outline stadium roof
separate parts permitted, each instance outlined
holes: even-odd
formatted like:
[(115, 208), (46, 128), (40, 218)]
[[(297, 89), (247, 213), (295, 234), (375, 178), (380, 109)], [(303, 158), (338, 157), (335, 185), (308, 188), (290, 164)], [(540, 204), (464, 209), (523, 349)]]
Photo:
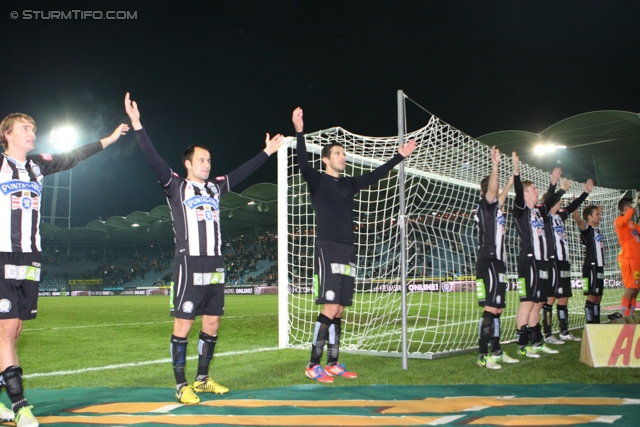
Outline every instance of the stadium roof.
[[(490, 146), (494, 145), (507, 155), (516, 150), (522, 162), (550, 171), (557, 166), (563, 168), (563, 176), (582, 182), (594, 177), (597, 186), (618, 189), (640, 189), (640, 114), (622, 111), (595, 111), (574, 116), (558, 122), (538, 134), (525, 131), (512, 130), (493, 133), (475, 138)], [(534, 147), (541, 142), (562, 145), (568, 147), (545, 155), (539, 155), (534, 152)]]
[[(105, 221), (93, 220), (84, 227), (65, 229), (45, 222), (41, 222), (41, 233), (43, 246), (59, 246), (66, 247), (69, 243), (72, 247), (91, 246), (144, 245), (159, 243), (173, 244), (172, 220), (168, 205), (161, 205), (148, 212), (133, 212), (125, 217), (113, 216)], [(241, 193), (228, 192), (222, 198), (220, 207), (223, 238), (233, 238), (243, 234), (255, 233), (255, 231), (275, 233), (277, 224), (277, 188), (275, 184), (263, 183), (252, 186)]]

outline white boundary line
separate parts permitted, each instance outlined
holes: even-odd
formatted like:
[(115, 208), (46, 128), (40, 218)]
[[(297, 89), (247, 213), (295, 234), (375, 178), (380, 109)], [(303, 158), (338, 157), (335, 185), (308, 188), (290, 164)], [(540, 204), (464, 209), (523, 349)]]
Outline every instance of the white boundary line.
[[(23, 378), (30, 378), (52, 376), (59, 376), (80, 374), (88, 372), (117, 369), (123, 368), (136, 367), (147, 365), (171, 363), (171, 358), (161, 359), (141, 362), (120, 364), (86, 368), (70, 371), (58, 371), (42, 373), (36, 373), (25, 375), (23, 375)], [(215, 354), (216, 357), (221, 357), (255, 353), (259, 352), (279, 350), (278, 346), (277, 347), (263, 348), (251, 350), (247, 350), (232, 352), (227, 352)], [(199, 356), (189, 356), (186, 360), (195, 360)]]

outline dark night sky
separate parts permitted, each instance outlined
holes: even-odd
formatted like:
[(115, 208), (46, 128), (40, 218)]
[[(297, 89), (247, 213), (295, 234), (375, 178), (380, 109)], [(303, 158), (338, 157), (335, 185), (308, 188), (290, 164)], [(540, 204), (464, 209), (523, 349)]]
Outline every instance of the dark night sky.
[[(640, 112), (640, 33), (638, 26), (640, 3), (633, 1), (578, 1), (521, 2), (347, 1), (264, 1), (190, 2), (186, 5), (168, 1), (4, 2), (0, 7), (0, 35), (4, 46), (0, 116), (19, 110), (33, 116), (38, 125), (37, 151), (48, 152), (48, 131), (66, 121), (76, 124), (87, 143), (109, 134), (118, 123), (127, 119), (121, 102), (127, 90), (140, 105), (142, 120), (162, 156), (181, 174), (180, 156), (185, 147), (196, 142), (211, 148), (214, 175), (225, 174), (262, 149), (265, 132), (292, 134), (291, 110), (300, 104), (305, 110), (305, 132), (340, 126), (358, 134), (379, 136), (396, 134), (396, 92), (399, 88), (432, 112), (472, 137), (510, 128), (538, 132), (563, 119), (583, 112), (606, 109)], [(72, 225), (81, 227), (93, 219), (144, 211), (165, 203), (163, 195), (131, 134), (115, 145), (74, 168)], [(121, 20), (70, 19), (65, 20), (25, 19), (26, 10), (43, 12), (81, 10), (136, 12), (137, 19)], [(265, 167), (233, 191), (239, 191), (257, 182), (276, 182), (275, 159), (270, 159)], [(409, 105), (409, 130), (425, 126), (429, 116)], [(18, 11), (18, 19), (11, 19), (10, 12)]]

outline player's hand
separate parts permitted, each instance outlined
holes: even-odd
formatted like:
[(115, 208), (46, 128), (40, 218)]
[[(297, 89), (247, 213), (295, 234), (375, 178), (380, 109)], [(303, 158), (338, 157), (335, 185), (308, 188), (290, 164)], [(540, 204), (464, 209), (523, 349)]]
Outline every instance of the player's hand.
[(124, 101), (125, 109), (131, 121), (134, 130), (139, 130), (143, 128), (140, 121), (140, 113), (138, 109), (136, 101), (131, 101), (129, 93), (127, 91)]
[(409, 155), (414, 151), (417, 146), (416, 141), (412, 139), (413, 140), (409, 140), (406, 144), (400, 144), (398, 150), (399, 154), (406, 158)]
[(491, 156), (492, 162), (494, 166), (498, 166), (500, 162), (500, 151), (494, 146), (492, 146), (491, 151)]
[(519, 158), (516, 152), (514, 150), (512, 153), (513, 174), (514, 175), (519, 175)]
[(572, 180), (568, 179), (566, 179), (561, 182), (561, 187), (565, 192), (569, 191), (570, 188), (572, 183)]
[(264, 150), (269, 156), (274, 153), (284, 144), (285, 140), (284, 136), (280, 134), (276, 135), (271, 139), (269, 133), (266, 134), (265, 144), (266, 146)]
[(551, 185), (556, 185), (559, 179), (562, 174), (562, 172), (561, 168), (557, 167), (555, 167), (551, 175)]
[(304, 127), (303, 118), (303, 112), (302, 108), (298, 107), (293, 111), (292, 120), (296, 132), (299, 133), (303, 132)]
[(592, 179), (588, 179), (586, 183), (584, 185), (584, 190), (586, 193), (590, 193), (592, 190), (594, 186), (594, 182)]
[(121, 135), (125, 135), (129, 129), (129, 126), (123, 123), (118, 126), (111, 135), (107, 137), (100, 140), (101, 144), (102, 142), (103, 149), (110, 145), (116, 141), (118, 140)]

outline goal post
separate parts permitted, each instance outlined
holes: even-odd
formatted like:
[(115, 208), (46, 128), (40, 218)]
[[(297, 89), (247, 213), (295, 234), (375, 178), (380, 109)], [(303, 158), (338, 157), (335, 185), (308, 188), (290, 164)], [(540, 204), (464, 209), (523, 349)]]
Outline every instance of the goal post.
[[(479, 198), (479, 183), (491, 170), (490, 148), (449, 125), (434, 115), (423, 128), (407, 133), (405, 140), (415, 139), (418, 147), (404, 162), (404, 184), (405, 214), (401, 221), (399, 166), (374, 185), (359, 192), (354, 201), (354, 233), (358, 267), (353, 305), (344, 311), (340, 351), (401, 357), (403, 337), (406, 333), (408, 358), (433, 358), (477, 349), (478, 322), (481, 316), (475, 293), (475, 263), (477, 236), (473, 213)], [(320, 307), (315, 305), (313, 295), (313, 255), (315, 235), (315, 218), (306, 184), (297, 167), (295, 138), (289, 138), (287, 146), (278, 153), (279, 326), (279, 346), (310, 349), (313, 329)], [(320, 149), (329, 142), (337, 141), (343, 145), (347, 154), (346, 176), (355, 176), (369, 172), (388, 160), (397, 152), (398, 137), (365, 137), (337, 127), (305, 135), (309, 161), (315, 169), (321, 170)], [(604, 206), (601, 227), (606, 242), (605, 291), (601, 304), (603, 317), (618, 309), (622, 291), (617, 263), (618, 244), (613, 225), (622, 191), (595, 187), (581, 209), (589, 203)], [(518, 305), (516, 260), (520, 245), (511, 214), (515, 194), (511, 193), (505, 205), (507, 224), (505, 243), (507, 254), (506, 264), (509, 287), (506, 297), (506, 307), (501, 317), (504, 340), (514, 340), (516, 334), (515, 315)], [(584, 296), (582, 292), (581, 272), (583, 255), (578, 230), (572, 218), (565, 225), (568, 237), (574, 290), (569, 302), (569, 327), (574, 330), (584, 324)], [(543, 193), (548, 186), (551, 174), (522, 163), (520, 170), (522, 178), (533, 181)], [(502, 154), (499, 179), (502, 188), (512, 171), (510, 153)], [(582, 183), (574, 182), (565, 196), (567, 202), (583, 192)], [(400, 221), (406, 233), (406, 243), (402, 243)], [(402, 299), (403, 275), (405, 279), (406, 303)], [(558, 332), (557, 317), (554, 312), (554, 332)], [(407, 259), (401, 262), (402, 247)]]

